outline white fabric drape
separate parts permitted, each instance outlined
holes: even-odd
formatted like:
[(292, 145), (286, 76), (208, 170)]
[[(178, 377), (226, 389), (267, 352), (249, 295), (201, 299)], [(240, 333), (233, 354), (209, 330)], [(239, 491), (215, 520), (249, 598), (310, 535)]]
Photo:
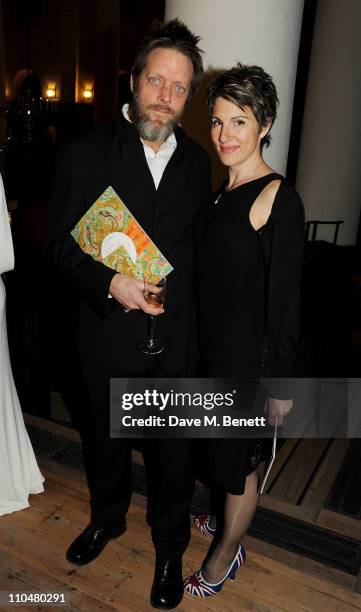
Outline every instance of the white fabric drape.
[(4, 190), (3, 183), (0, 174), (0, 275), (14, 268), (14, 253), (9, 222)]
[[(35, 456), (25, 426), (13, 378), (9, 355), (7, 334), (5, 305), (6, 299), (5, 287), (0, 275), (0, 516), (29, 506), (28, 498), (30, 494), (42, 492), (44, 479), (38, 468)], [(13, 269), (14, 265), (14, 254), (3, 184), (0, 175), (0, 274)]]

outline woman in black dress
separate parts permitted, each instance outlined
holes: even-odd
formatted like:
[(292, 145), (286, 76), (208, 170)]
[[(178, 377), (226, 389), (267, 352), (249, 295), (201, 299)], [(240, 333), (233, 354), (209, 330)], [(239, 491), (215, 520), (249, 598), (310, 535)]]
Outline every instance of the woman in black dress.
[[(266, 163), (262, 156), (262, 148), (269, 145), (271, 128), (275, 119), (278, 102), (277, 93), (271, 77), (261, 67), (238, 64), (212, 82), (208, 89), (208, 105), (211, 118), (211, 138), (221, 162), (228, 168), (229, 177), (199, 221), (197, 229), (199, 301), (202, 352), (207, 376), (245, 378), (265, 376), (287, 377), (292, 375), (298, 337), (301, 275), (304, 234), (304, 211), (299, 197), (292, 186)], [(204, 454), (211, 478), (226, 494), (223, 528), (219, 541), (198, 572), (186, 579), (185, 590), (193, 595), (203, 597), (218, 594), (227, 578), (233, 578), (245, 559), (245, 551), (241, 541), (253, 517), (259, 499), (257, 466), (262, 456), (262, 443), (249, 439), (209, 439)], [(291, 399), (268, 398), (268, 417), (271, 424), (286, 415), (292, 404)], [(199, 530), (208, 535), (216, 534), (209, 517), (198, 517), (196, 524)]]

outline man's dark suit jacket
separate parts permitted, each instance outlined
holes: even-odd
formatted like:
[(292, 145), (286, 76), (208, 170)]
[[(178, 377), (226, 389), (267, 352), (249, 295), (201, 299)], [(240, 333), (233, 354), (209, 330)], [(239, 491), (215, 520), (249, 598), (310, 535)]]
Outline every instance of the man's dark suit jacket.
[(180, 127), (175, 128), (177, 147), (167, 165), (157, 191), (147, 164), (142, 143), (134, 126), (121, 116), (110, 125), (98, 128), (69, 147), (59, 160), (54, 183), (49, 219), (49, 235), (46, 250), (57, 267), (80, 295), (79, 346), (80, 352), (87, 360), (124, 371), (135, 372), (144, 368), (144, 358), (140, 359), (136, 346), (147, 334), (147, 316), (141, 311), (125, 312), (115, 300), (107, 298), (109, 287), (114, 271), (84, 254), (70, 234), (73, 227), (108, 186), (112, 186), (117, 193), (174, 268), (167, 280), (165, 313), (158, 317), (158, 334), (166, 348), (160, 356), (160, 364), (171, 373), (183, 373), (187, 371), (195, 341), (194, 318), (194, 257), (192, 235), (192, 221), (204, 204), (210, 190), (210, 173), (208, 156), (202, 148), (188, 137)]

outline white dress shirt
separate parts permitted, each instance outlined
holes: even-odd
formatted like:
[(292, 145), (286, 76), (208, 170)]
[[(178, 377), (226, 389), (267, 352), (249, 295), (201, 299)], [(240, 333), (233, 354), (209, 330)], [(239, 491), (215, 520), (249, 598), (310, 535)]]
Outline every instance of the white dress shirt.
[[(161, 179), (166, 166), (177, 146), (177, 141), (173, 132), (162, 144), (156, 154), (151, 147), (144, 143), (144, 142), (141, 138), (147, 163), (153, 178), (156, 189), (158, 188)], [(122, 108), (122, 112), (127, 121), (131, 122), (129, 115), (129, 104), (124, 104)]]
[[(157, 190), (161, 179), (166, 166), (177, 146), (177, 141), (173, 132), (160, 147), (156, 154), (151, 147), (145, 144), (141, 138), (147, 163), (154, 181)], [(127, 121), (131, 122), (129, 115), (129, 104), (123, 104), (122, 111), (123, 115)], [(125, 312), (129, 312), (129, 310), (123, 307)], [(109, 293), (107, 298), (113, 298)]]

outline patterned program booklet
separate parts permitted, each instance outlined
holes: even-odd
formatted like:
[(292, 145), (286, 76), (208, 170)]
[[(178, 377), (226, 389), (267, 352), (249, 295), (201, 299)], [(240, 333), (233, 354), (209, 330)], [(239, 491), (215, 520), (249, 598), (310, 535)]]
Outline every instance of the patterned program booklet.
[(121, 273), (141, 280), (145, 277), (149, 277), (149, 281), (155, 283), (169, 274), (174, 269), (149, 237), (111, 186), (109, 186), (83, 216), (70, 233), (84, 252), (113, 269)]

